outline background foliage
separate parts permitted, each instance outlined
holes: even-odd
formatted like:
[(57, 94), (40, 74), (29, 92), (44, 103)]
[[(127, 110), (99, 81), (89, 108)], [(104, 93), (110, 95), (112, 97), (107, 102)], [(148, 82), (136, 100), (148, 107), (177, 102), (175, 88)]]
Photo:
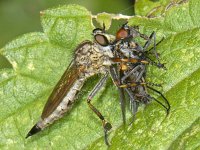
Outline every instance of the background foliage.
[[(0, 148), (3, 149), (134, 149), (198, 149), (200, 137), (199, 116), (200, 96), (199, 92), (200, 86), (200, 58), (200, 29), (200, 14), (199, 10), (200, 2), (197, 0), (192, 0), (188, 2), (174, 5), (166, 10), (169, 1), (165, 0), (159, 1), (142, 0), (135, 3), (136, 13), (142, 15), (133, 17), (129, 21), (129, 25), (139, 25), (142, 32), (148, 35), (155, 30), (157, 34), (157, 41), (165, 36), (165, 39), (158, 47), (163, 62), (167, 63), (168, 71), (162, 71), (150, 66), (148, 76), (148, 80), (158, 82), (163, 82), (163, 87), (162, 91), (170, 101), (172, 109), (169, 117), (165, 119), (165, 111), (157, 103), (153, 102), (144, 109), (141, 108), (137, 115), (135, 122), (131, 125), (121, 126), (122, 122), (116, 87), (114, 87), (111, 80), (108, 81), (105, 87), (94, 99), (94, 103), (103, 113), (106, 117), (113, 125), (113, 129), (110, 134), (110, 140), (112, 145), (109, 148), (105, 146), (103, 139), (103, 133), (100, 122), (88, 107), (85, 101), (87, 95), (99, 78), (98, 76), (89, 79), (84, 87), (79, 99), (70, 114), (58, 121), (47, 129), (27, 140), (24, 137), (40, 116), (44, 104), (56, 83), (66, 68), (71, 59), (74, 48), (82, 41), (86, 39), (92, 39), (91, 32), (94, 27), (91, 24), (91, 13), (83, 7), (75, 5), (62, 6), (46, 10), (42, 12), (41, 19), (42, 29), (34, 25), (30, 28), (22, 20), (21, 23), (26, 30), (21, 32), (34, 31), (41, 31), (23, 35), (7, 44), (0, 51), (4, 59), (5, 64), (0, 70), (0, 121), (1, 135)], [(148, 18), (144, 17), (151, 9), (162, 5), (151, 14), (157, 18)]]

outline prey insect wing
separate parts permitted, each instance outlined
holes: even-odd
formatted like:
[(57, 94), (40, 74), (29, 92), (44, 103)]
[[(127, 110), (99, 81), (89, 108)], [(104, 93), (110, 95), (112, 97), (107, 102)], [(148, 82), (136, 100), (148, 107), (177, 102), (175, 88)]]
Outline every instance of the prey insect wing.
[(126, 124), (126, 102), (124, 89), (118, 86), (121, 84), (121, 83), (119, 75), (117, 73), (117, 68), (115, 66), (111, 66), (110, 69), (110, 74), (112, 78), (113, 81), (118, 88), (120, 102), (122, 114), (123, 123)]

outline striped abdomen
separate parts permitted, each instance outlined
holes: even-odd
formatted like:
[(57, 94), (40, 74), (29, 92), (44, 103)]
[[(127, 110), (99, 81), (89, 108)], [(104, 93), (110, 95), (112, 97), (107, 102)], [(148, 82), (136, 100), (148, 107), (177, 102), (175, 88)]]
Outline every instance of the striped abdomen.
[(51, 124), (56, 120), (57, 120), (62, 117), (64, 113), (68, 112), (72, 107), (76, 99), (77, 94), (78, 94), (82, 87), (86, 79), (83, 77), (77, 79), (69, 90), (66, 94), (63, 99), (56, 108), (48, 117), (42, 118), (37, 122), (29, 132), (26, 137), (32, 136), (32, 135), (37, 133), (38, 132), (42, 130), (50, 124)]

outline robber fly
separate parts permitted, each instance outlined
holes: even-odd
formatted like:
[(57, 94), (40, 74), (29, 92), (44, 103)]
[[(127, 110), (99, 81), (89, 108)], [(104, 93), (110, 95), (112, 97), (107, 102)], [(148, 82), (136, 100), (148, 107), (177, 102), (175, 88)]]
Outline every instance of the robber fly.
[[(103, 74), (103, 76), (100, 80), (96, 85), (87, 98), (87, 102), (89, 106), (96, 114), (102, 122), (104, 128), (105, 134), (105, 141), (108, 145), (107, 136), (107, 131), (112, 128), (111, 124), (105, 120), (103, 116), (96, 107), (92, 105), (91, 102), (92, 99), (103, 85), (108, 77), (109, 73), (109, 68), (112, 63), (111, 58), (113, 58), (113, 54), (111, 50), (110, 45), (105, 46), (106, 44), (112, 42), (107, 40), (112, 38), (110, 37), (105, 39), (101, 34), (98, 34), (99, 29), (95, 29), (93, 32), (95, 38), (94, 42), (89, 41), (85, 41), (78, 46), (75, 51), (74, 58), (51, 93), (46, 104), (45, 105), (40, 119), (32, 128), (27, 134), (26, 138), (33, 135), (46, 128), (50, 124), (62, 117), (65, 113), (69, 111), (74, 103), (77, 95), (83, 86), (86, 80), (90, 77), (96, 74)], [(104, 45), (104, 46), (99, 45), (96, 41)]]

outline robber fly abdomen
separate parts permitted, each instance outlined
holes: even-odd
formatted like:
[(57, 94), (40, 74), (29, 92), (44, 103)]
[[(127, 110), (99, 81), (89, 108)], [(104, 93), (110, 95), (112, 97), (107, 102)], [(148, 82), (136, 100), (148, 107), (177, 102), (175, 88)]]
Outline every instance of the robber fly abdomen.
[[(64, 113), (68, 112), (72, 107), (76, 99), (75, 98), (75, 97), (78, 93), (82, 87), (85, 81), (85, 78), (79, 78), (81, 79), (77, 79), (76, 81), (68, 92), (63, 99), (58, 105), (55, 109), (51, 114), (46, 114), (50, 112), (45, 112), (48, 110), (43, 111), (43, 113), (40, 120), (37, 123), (30, 131), (27, 136), (27, 137), (32, 135), (42, 130), (48, 126), (48, 125), (53, 123), (56, 119), (57, 120), (62, 117)], [(49, 116), (46, 116), (47, 115)]]
[[(75, 57), (55, 87), (48, 100), (43, 110), (40, 121), (37, 122), (29, 132), (26, 137), (32, 136), (34, 134), (42, 130), (50, 124), (54, 122), (56, 120), (62, 117), (64, 113), (68, 112), (72, 106), (76, 99), (76, 95), (78, 94), (85, 82), (87, 78), (95, 74), (100, 74), (98, 73), (105, 74), (106, 74), (107, 77), (107, 73), (111, 64), (110, 57), (113, 57), (112, 52), (107, 49), (106, 50), (106, 51), (100, 47), (95, 43), (89, 41), (85, 41), (78, 46), (75, 52)], [(89, 100), (88, 99), (88, 103), (90, 107), (93, 111), (94, 111), (98, 110), (91, 104)], [(94, 96), (97, 90), (95, 89), (90, 96)], [(101, 120), (105, 122), (106, 123), (104, 119), (103, 120), (101, 116)], [(106, 78), (102, 80), (103, 82)]]

